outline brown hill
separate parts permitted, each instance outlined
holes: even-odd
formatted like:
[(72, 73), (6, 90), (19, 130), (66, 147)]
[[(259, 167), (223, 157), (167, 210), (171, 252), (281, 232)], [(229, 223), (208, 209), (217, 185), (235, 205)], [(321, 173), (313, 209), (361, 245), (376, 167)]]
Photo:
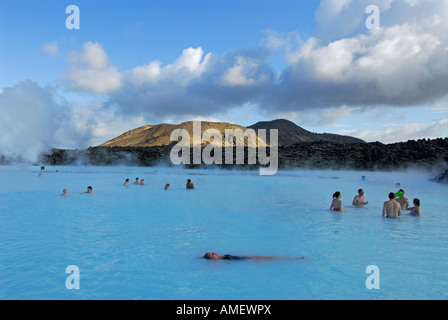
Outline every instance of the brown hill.
[[(190, 136), (190, 145), (193, 145), (193, 121), (189, 121), (178, 125), (172, 124), (166, 124), (148, 125), (131, 130), (99, 146), (118, 147), (141, 147), (164, 146), (174, 143), (178, 143), (170, 141), (170, 136), (173, 130), (179, 129), (183, 129), (187, 130)], [(218, 130), (221, 133), (222, 145), (224, 145), (225, 139), (225, 129), (234, 130), (241, 129), (244, 133), (247, 129), (246, 127), (227, 123), (221, 123), (207, 122), (203, 121), (201, 124), (201, 137), (205, 130), (212, 129)], [(266, 146), (265, 142), (254, 135), (250, 139), (246, 139), (244, 145), (253, 147), (262, 146)], [(202, 141), (202, 146), (210, 143)]]

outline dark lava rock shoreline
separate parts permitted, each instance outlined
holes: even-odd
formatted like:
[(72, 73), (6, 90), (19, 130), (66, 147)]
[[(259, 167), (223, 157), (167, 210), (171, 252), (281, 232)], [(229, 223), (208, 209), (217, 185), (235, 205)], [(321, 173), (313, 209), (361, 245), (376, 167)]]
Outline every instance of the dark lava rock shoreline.
[[(430, 140), (426, 139), (416, 140), (386, 145), (378, 142), (371, 143), (341, 144), (321, 141), (317, 142), (298, 143), (291, 146), (282, 146), (278, 148), (278, 169), (323, 169), (342, 170), (346, 169), (355, 170), (401, 170), (414, 168), (435, 170), (442, 172), (448, 168), (448, 138)], [(142, 147), (93, 147), (83, 150), (75, 150), (53, 149), (41, 156), (40, 163), (44, 165), (58, 166), (71, 165), (87, 165), (108, 166), (113, 165), (136, 166), (155, 166), (159, 165), (174, 166), (171, 162), (170, 155), (173, 145), (168, 146)], [(230, 164), (225, 164), (225, 148), (222, 153), (223, 164), (210, 166), (204, 165), (182, 165), (187, 168), (198, 168), (217, 167), (227, 169), (235, 169), (252, 170), (263, 166), (259, 164), (253, 165), (248, 165), (248, 149), (245, 147), (245, 160), (243, 165), (236, 164), (234, 148), (234, 161)], [(190, 157), (192, 163), (193, 152), (191, 148)], [(269, 157), (269, 147), (267, 151)]]

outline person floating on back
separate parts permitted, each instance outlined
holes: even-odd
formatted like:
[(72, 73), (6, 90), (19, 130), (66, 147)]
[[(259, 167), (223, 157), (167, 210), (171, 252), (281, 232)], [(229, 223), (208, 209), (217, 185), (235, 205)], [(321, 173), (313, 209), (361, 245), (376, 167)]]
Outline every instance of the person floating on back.
[(337, 192), (333, 194), (333, 200), (331, 204), (330, 209), (331, 211), (344, 212), (347, 210), (347, 207), (344, 207), (343, 209), (343, 205), (341, 199), (341, 194), (338, 190)]
[(207, 252), (203, 257), (204, 259), (213, 260), (249, 260), (262, 261), (283, 260), (303, 260), (306, 258), (304, 257), (297, 257), (299, 258), (291, 257), (285, 257), (263, 256), (235, 256), (227, 254), (220, 257), (217, 253), (213, 252)]
[(359, 189), (358, 191), (358, 195), (355, 196), (353, 200), (352, 205), (356, 207), (361, 208), (368, 204), (369, 203), (365, 201), (364, 195), (364, 191), (363, 189)]
[(190, 181), (192, 180), (188, 179), (186, 185), (186, 189), (195, 189), (194, 184)]
[(385, 216), (389, 218), (396, 218), (400, 216), (402, 212), (400, 204), (396, 201), (394, 200), (396, 196), (396, 194), (390, 191), (389, 196), (389, 200), (385, 202), (384, 203), (383, 207), (382, 216)]

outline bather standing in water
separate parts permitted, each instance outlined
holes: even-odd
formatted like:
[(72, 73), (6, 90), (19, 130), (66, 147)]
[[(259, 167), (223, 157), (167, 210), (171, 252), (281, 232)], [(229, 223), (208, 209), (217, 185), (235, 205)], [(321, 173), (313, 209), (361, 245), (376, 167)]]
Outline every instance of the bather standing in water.
[(405, 192), (403, 189), (401, 189), (395, 194), (399, 197), (394, 201), (397, 201), (400, 205), (402, 210), (407, 210), (409, 206), (409, 199), (404, 196)]
[(420, 205), (420, 200), (416, 198), (413, 200), (414, 207), (408, 207), (407, 210), (410, 211), (409, 215), (417, 217), (421, 216)]
[(61, 196), (68, 196), (68, 190), (67, 189), (63, 189), (63, 194), (62, 192)]
[(344, 212), (347, 210), (347, 207), (342, 208), (343, 205), (341, 199), (341, 194), (338, 190), (337, 192), (333, 194), (333, 200), (331, 204), (330, 209), (331, 211)]
[(358, 195), (355, 196), (353, 200), (352, 205), (359, 208), (363, 208), (364, 206), (368, 204), (369, 203), (365, 201), (364, 195), (364, 191), (363, 189), (359, 189), (358, 191)]
[(392, 192), (390, 193), (389, 194), (389, 201), (384, 202), (382, 214), (382, 216), (386, 216), (388, 218), (398, 218), (401, 214), (402, 213), (400, 203), (394, 200), (396, 196), (396, 194)]
[(188, 179), (186, 185), (186, 189), (193, 189), (195, 188), (193, 183), (192, 183), (190, 179)]
[(283, 260), (303, 260), (306, 258), (302, 257), (297, 258), (291, 257), (285, 257), (263, 256), (235, 256), (227, 254), (220, 257), (217, 253), (213, 252), (207, 252), (203, 257), (204, 259), (213, 260), (249, 260), (262, 261)]

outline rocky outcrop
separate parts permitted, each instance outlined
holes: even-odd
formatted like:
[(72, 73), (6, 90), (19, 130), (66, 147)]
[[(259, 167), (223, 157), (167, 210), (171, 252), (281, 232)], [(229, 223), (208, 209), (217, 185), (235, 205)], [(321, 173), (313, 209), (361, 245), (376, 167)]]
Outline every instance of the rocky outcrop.
[(439, 175), (435, 177), (433, 181), (443, 184), (448, 184), (448, 169), (446, 170), (442, 173)]
[[(386, 145), (378, 142), (372, 143), (342, 144), (323, 141), (298, 143), (291, 146), (279, 146), (278, 151), (279, 168), (288, 169), (300, 168), (315, 169), (332, 169), (377, 170), (389, 170), (415, 168), (433, 169), (448, 164), (448, 138), (443, 139), (411, 141)], [(164, 165), (173, 166), (169, 156), (174, 144), (167, 146), (141, 147), (92, 147), (85, 150), (68, 150), (54, 149), (41, 156), (41, 162), (46, 165), (125, 165), (148, 166)], [(222, 168), (258, 169), (260, 165), (248, 165), (248, 150), (246, 146), (244, 154), (244, 165), (236, 165), (236, 152), (233, 152), (233, 164), (225, 164), (225, 148), (222, 154), (222, 165), (217, 165)], [(201, 167), (206, 168), (211, 166), (204, 165), (186, 165), (191, 168)], [(190, 158), (192, 163), (193, 153), (190, 149)]]

